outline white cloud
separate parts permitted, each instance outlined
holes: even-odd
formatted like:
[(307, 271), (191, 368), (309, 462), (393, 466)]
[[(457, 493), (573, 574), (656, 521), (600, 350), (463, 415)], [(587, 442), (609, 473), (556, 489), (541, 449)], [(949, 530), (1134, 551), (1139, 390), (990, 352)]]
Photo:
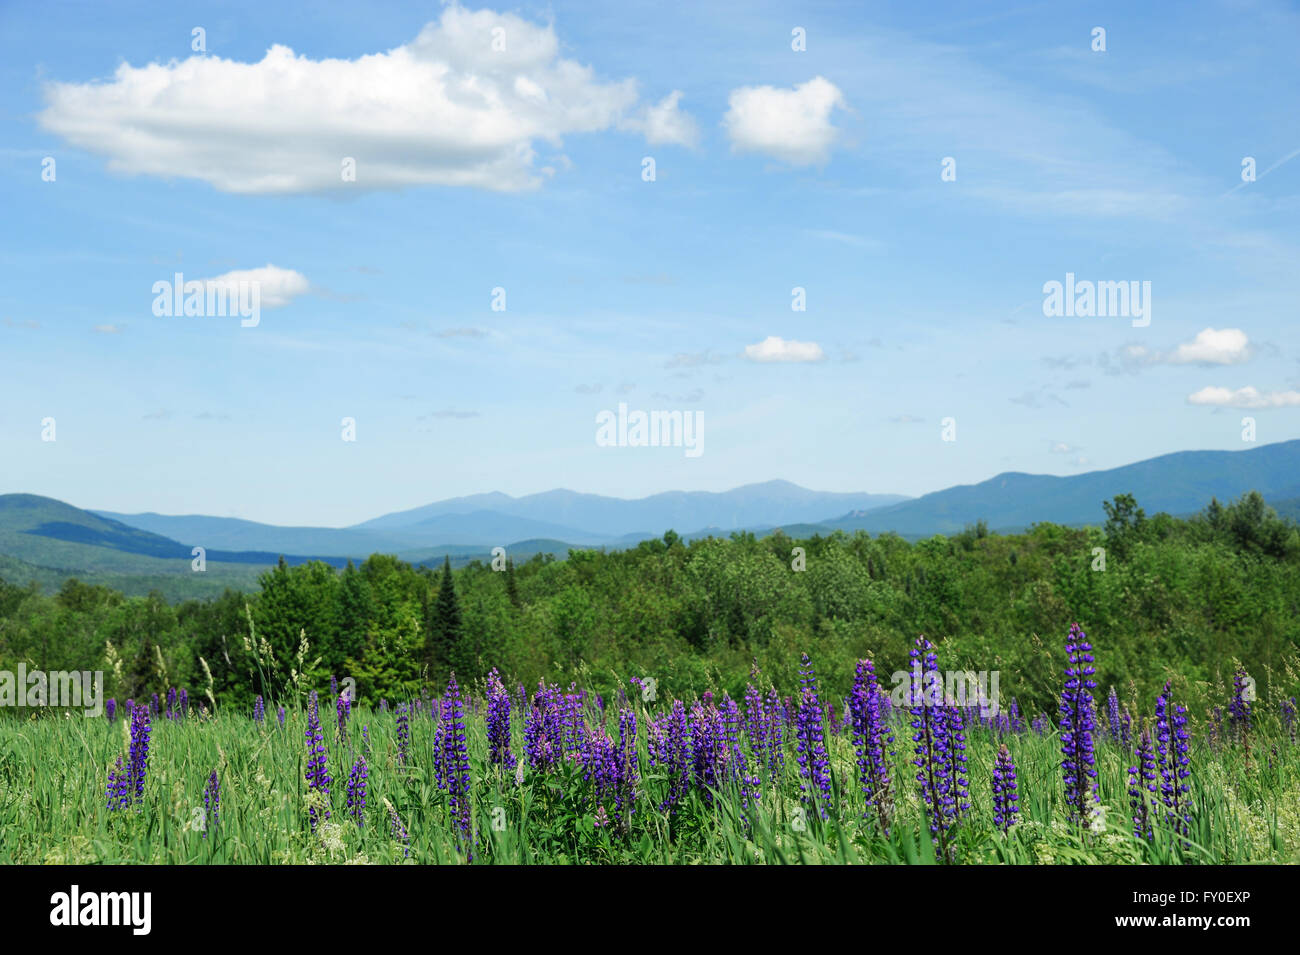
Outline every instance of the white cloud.
[(777, 336), (769, 336), (761, 342), (753, 345), (745, 346), (744, 357), (752, 361), (761, 362), (815, 362), (823, 360), (825, 356), (820, 346), (814, 342), (787, 341)]
[(1248, 361), (1252, 352), (1247, 336), (1242, 330), (1234, 328), (1218, 330), (1207, 328), (1197, 334), (1192, 342), (1180, 345), (1165, 359), (1171, 364), (1231, 365)]
[(1234, 390), (1223, 387), (1208, 386), (1188, 396), (1187, 400), (1189, 404), (1250, 409), (1259, 409), (1300, 406), (1300, 391), (1287, 391), (1261, 392), (1253, 386), (1247, 386)]
[(847, 104), (840, 89), (820, 75), (791, 89), (779, 89), (771, 86), (743, 87), (733, 90), (729, 96), (729, 109), (721, 121), (731, 140), (733, 150), (763, 153), (796, 165), (809, 165), (826, 161), (839, 131), (829, 120), (835, 107), (846, 108)]
[(283, 269), (269, 264), (260, 268), (233, 271), (211, 278), (202, 280), (206, 293), (209, 288), (216, 288), (237, 295), (242, 282), (258, 288), (260, 307), (271, 308), (288, 305), (294, 298), (308, 291), (311, 286), (305, 276), (293, 270)]
[(623, 128), (640, 132), (651, 145), (672, 144), (692, 146), (698, 141), (698, 129), (693, 117), (677, 108), (682, 95), (681, 91), (675, 90), (656, 105), (643, 107), (636, 117), (622, 124)]
[[(421, 185), (468, 186), (507, 191), (534, 187), (542, 181), (534, 165), (538, 143), (557, 153), (565, 134), (639, 128), (651, 142), (684, 142), (694, 123), (677, 109), (678, 92), (636, 115), (637, 81), (597, 81), (591, 68), (561, 57), (554, 27), (487, 10), (469, 11), (452, 4), (407, 45), (352, 59), (313, 59), (276, 44), (256, 64), (205, 56), (137, 67), (122, 63), (109, 82), (47, 84), (40, 125), (76, 146), (108, 157), (110, 169), (123, 173), (200, 179), (226, 192), (260, 194)], [(343, 158), (356, 159), (355, 182), (343, 181)], [(494, 49), (494, 38), (504, 39), (505, 50)]]
[(1119, 348), (1112, 354), (1099, 355), (1099, 364), (1107, 373), (1116, 374), (1123, 372), (1134, 373), (1154, 365), (1198, 365), (1205, 366), (1241, 364), (1249, 360), (1254, 352), (1245, 332), (1235, 328), (1218, 330), (1207, 328), (1199, 332), (1192, 341), (1181, 344), (1171, 351), (1157, 351), (1140, 344), (1128, 344)]

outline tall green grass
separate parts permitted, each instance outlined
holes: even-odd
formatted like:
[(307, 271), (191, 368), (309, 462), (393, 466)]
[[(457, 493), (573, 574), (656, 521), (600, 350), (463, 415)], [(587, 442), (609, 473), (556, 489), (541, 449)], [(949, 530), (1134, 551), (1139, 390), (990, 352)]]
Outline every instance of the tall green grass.
[[(106, 808), (106, 775), (127, 744), (125, 722), (69, 716), (0, 720), (0, 863), (276, 864), (280, 863), (743, 864), (818, 863), (1244, 864), (1300, 861), (1300, 750), (1282, 735), (1255, 738), (1249, 756), (1238, 746), (1193, 745), (1193, 828), (1184, 842), (1160, 833), (1154, 842), (1137, 841), (1130, 830), (1126, 752), (1106, 741), (1097, 743), (1097, 764), (1104, 816), (1083, 832), (1066, 821), (1057, 737), (1028, 733), (997, 739), (982, 729), (967, 731), (972, 810), (958, 824), (948, 859), (938, 859), (922, 819), (906, 726), (897, 726), (893, 758), (894, 817), (888, 834), (864, 810), (850, 738), (827, 733), (834, 785), (826, 822), (812, 809), (800, 811), (797, 763), (790, 745), (783, 774), (764, 781), (760, 803), (743, 813), (737, 789), (723, 789), (710, 801), (694, 789), (672, 816), (657, 809), (667, 790), (645, 754), (645, 711), (640, 713), (641, 792), (627, 833), (598, 826), (577, 766), (562, 766), (552, 774), (526, 772), (521, 786), (512, 772), (489, 767), (482, 715), (467, 716), (473, 784), (474, 840), (464, 843), (449, 822), (445, 795), (432, 780), (434, 721), (413, 715), (410, 766), (397, 765), (394, 713), (355, 710), (344, 739), (330, 718), (325, 726), (332, 789), (331, 820), (312, 834), (305, 789), (305, 712), (291, 710), (283, 729), (270, 711), (264, 724), (226, 711), (212, 718), (154, 722), (144, 803), (122, 811)], [(993, 827), (990, 791), (993, 754), (1004, 740), (1015, 758), (1021, 795), (1019, 821), (1005, 837)], [(343, 792), (349, 768), (363, 750), (362, 726), (370, 736), (368, 806), (360, 828), (345, 813)], [(222, 782), (220, 820), (204, 824), (202, 793), (214, 767)], [(409, 850), (391, 835), (389, 805), (409, 832)], [(523, 751), (519, 725), (513, 750)]]

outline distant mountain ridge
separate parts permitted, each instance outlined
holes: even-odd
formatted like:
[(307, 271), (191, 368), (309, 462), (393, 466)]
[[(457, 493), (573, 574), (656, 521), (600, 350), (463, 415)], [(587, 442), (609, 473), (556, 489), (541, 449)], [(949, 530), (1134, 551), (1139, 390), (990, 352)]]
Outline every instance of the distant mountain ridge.
[[(254, 586), (258, 573), (282, 554), (292, 563), (318, 558), (335, 565), (388, 552), (413, 563), (440, 563), (444, 553), (457, 565), (489, 558), (497, 545), (520, 561), (540, 552), (563, 557), (571, 547), (627, 548), (672, 529), (686, 540), (743, 531), (765, 534), (779, 528), (794, 538), (841, 531), (894, 532), (909, 538), (956, 532), (982, 519), (992, 531), (1016, 531), (1038, 522), (1078, 525), (1103, 523), (1103, 501), (1131, 492), (1146, 512), (1186, 515), (1202, 510), (1213, 497), (1224, 503), (1257, 489), (1284, 516), (1300, 519), (1300, 439), (1239, 451), (1181, 451), (1116, 468), (1063, 477), (1007, 472), (976, 484), (953, 487), (911, 499), (890, 495), (823, 493), (781, 481), (749, 485), (726, 492), (669, 492), (633, 501), (560, 490), (517, 498), (496, 492), (466, 496), (386, 515), (346, 528), (282, 527), (230, 518), (94, 512), (33, 494), (0, 494), (0, 577), (55, 585), (70, 576), (107, 582), (129, 592), (159, 587), (169, 594), (218, 594), (223, 586)], [(205, 547), (208, 571), (191, 573), (191, 548)]]
[(786, 523), (814, 522), (853, 509), (869, 509), (908, 500), (902, 495), (812, 491), (783, 480), (739, 487), (728, 492), (667, 492), (640, 499), (623, 499), (558, 489), (517, 498), (496, 491), (455, 498), (381, 516), (346, 528), (281, 527), (231, 518), (134, 514), (95, 510), (94, 514), (167, 537), (232, 550), (264, 550), (363, 557), (377, 551), (399, 552), (448, 544), (495, 546), (526, 539), (552, 539), (585, 546), (616, 545), (662, 535), (667, 529), (712, 527), (727, 531)]
[(561, 526), (582, 536), (610, 539), (633, 534), (657, 536), (667, 529), (715, 526), (728, 531), (756, 525), (820, 520), (830, 515), (856, 509), (867, 510), (908, 500), (904, 495), (812, 491), (787, 481), (775, 480), (762, 483), (746, 485), (724, 492), (665, 492), (638, 499), (625, 499), (558, 489), (516, 498), (496, 492), (446, 500), (408, 510), (387, 514), (353, 526), (354, 530), (408, 531), (426, 524), (433, 517), (490, 512)]
[(952, 487), (893, 505), (824, 522), (840, 530), (893, 531), (907, 537), (956, 532), (981, 519), (993, 530), (1018, 530), (1040, 521), (1064, 524), (1101, 524), (1105, 519), (1102, 503), (1122, 493), (1132, 493), (1146, 513), (1188, 514), (1201, 510), (1216, 496), (1222, 503), (1257, 489), (1266, 499), (1279, 501), (1300, 496), (1300, 439), (1239, 451), (1180, 451), (1116, 468), (1063, 477), (1007, 472), (977, 484)]

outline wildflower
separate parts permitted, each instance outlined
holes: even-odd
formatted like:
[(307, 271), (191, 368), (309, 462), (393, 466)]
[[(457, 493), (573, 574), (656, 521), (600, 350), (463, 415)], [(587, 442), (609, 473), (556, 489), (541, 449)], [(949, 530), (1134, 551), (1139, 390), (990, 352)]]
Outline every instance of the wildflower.
[(350, 773), (346, 788), (347, 811), (359, 827), (363, 827), (368, 774), (366, 761), (364, 755), (356, 760)]
[(124, 767), (123, 758), (120, 754), (117, 758), (115, 768), (109, 772), (106, 792), (107, 800), (107, 806), (109, 810), (126, 808), (130, 804), (131, 796), (129, 775)]
[[(946, 846), (947, 832), (956, 821), (955, 801), (949, 754), (948, 722), (940, 701), (932, 705), (926, 700), (924, 688), (915, 679), (909, 689), (912, 736), (914, 757), (912, 763), (917, 771), (915, 777), (920, 789), (923, 804), (933, 841)], [(923, 636), (917, 638), (916, 646), (909, 651), (914, 673), (919, 669), (928, 680), (933, 673), (938, 678), (937, 657), (930, 642)]]
[[(317, 792), (328, 801), (330, 780), (327, 768), (327, 757), (320, 723), (317, 693), (313, 690), (309, 699), (307, 727), (305, 733), (308, 752), (308, 761), (305, 779), (308, 785), (308, 790)], [(318, 820), (316, 808), (312, 806), (309, 810), (312, 831), (316, 830)], [(330, 813), (327, 807), (322, 814), (328, 820)]]
[(337, 697), (336, 706), (338, 733), (340, 739), (347, 739), (347, 724), (350, 717), (351, 709), (351, 702), (346, 691)]
[(255, 699), (253, 717), (254, 721), (260, 724), (264, 721), (265, 717), (264, 702), (262, 695), (257, 695)]
[(1253, 691), (1251, 682), (1245, 670), (1239, 668), (1234, 675), (1234, 695), (1229, 707), (1229, 725), (1235, 738), (1248, 746), (1251, 724)]
[(853, 744), (858, 756), (859, 781), (866, 803), (865, 816), (874, 808), (883, 829), (888, 830), (890, 788), (889, 759), (886, 749), (894, 743), (894, 736), (885, 723), (881, 706), (882, 695), (872, 661), (864, 659), (857, 662), (855, 681), (849, 700)]
[(992, 791), (995, 827), (1006, 833), (1015, 824), (1018, 811), (1018, 787), (1014, 763), (1006, 745), (1002, 743), (996, 756), (992, 776)]
[(409, 742), (410, 738), (409, 719), (409, 705), (401, 702), (396, 708), (396, 734), (398, 746), (398, 766), (406, 766), (409, 758)]
[(1166, 821), (1175, 833), (1186, 836), (1189, 832), (1191, 820), (1187, 803), (1190, 797), (1190, 787), (1186, 781), (1190, 776), (1189, 737), (1186, 731), (1186, 709), (1172, 701), (1171, 686), (1167, 681), (1156, 704), (1157, 754), (1161, 780), (1160, 790), (1166, 813)]
[(116, 702), (114, 698), (108, 698), (105, 703), (105, 713), (106, 717), (109, 722), (115, 722), (116, 710)]
[(444, 787), (448, 794), (448, 810), (463, 836), (469, 836), (471, 831), (470, 794), (470, 775), (465, 730), (463, 705), (454, 672), (449, 679), (441, 716), (442, 766), (444, 770)]
[(1118, 743), (1122, 740), (1120, 705), (1115, 687), (1111, 685), (1107, 701), (1107, 711), (1111, 743)]
[(135, 707), (132, 715), (131, 738), (129, 753), (129, 785), (134, 801), (143, 799), (148, 760), (151, 728), (149, 707), (145, 705)]
[(498, 671), (494, 667), (488, 677), (488, 698), (486, 719), (489, 748), (489, 761), (491, 765), (507, 767), (515, 763), (511, 752), (510, 699), (498, 675)]
[(208, 832), (217, 825), (220, 812), (220, 788), (217, 770), (215, 768), (210, 775), (204, 790), (203, 798), (205, 813), (204, 839), (208, 837)]
[(1066, 802), (1072, 819), (1078, 824), (1083, 825), (1089, 817), (1088, 801), (1099, 802), (1093, 740), (1095, 725), (1094, 702), (1090, 691), (1098, 685), (1091, 678), (1094, 673), (1092, 648), (1079, 625), (1073, 624), (1066, 639), (1066, 650), (1069, 662), (1065, 671), (1066, 679), (1059, 710), (1061, 715), (1060, 737)]
[(286, 711), (283, 705), (278, 708), (278, 720), (279, 724), (283, 729), (286, 719)]
[(797, 716), (796, 737), (796, 752), (800, 768), (801, 802), (816, 804), (819, 795), (822, 802), (817, 806), (822, 819), (829, 817), (825, 805), (831, 800), (832, 788), (829, 770), (829, 760), (825, 746), (822, 711), (818, 700), (816, 677), (809, 657), (804, 653), (801, 665), (801, 700)]
[(1144, 726), (1138, 739), (1136, 751), (1136, 765), (1128, 766), (1130, 805), (1132, 812), (1133, 830), (1136, 838), (1150, 840), (1154, 836), (1150, 812), (1150, 802), (1156, 791), (1156, 770), (1151, 738), (1148, 730)]

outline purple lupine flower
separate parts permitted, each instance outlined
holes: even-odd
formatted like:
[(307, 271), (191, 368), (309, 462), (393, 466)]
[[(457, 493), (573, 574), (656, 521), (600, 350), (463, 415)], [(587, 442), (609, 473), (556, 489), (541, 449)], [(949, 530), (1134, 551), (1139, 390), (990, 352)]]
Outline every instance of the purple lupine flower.
[(470, 788), (471, 781), (467, 747), (463, 705), (454, 672), (450, 676), (441, 713), (442, 766), (444, 771), (444, 787), (448, 794), (448, 807), (451, 818), (455, 821), (462, 835), (468, 837), (471, 831)]
[[(320, 722), (317, 691), (313, 690), (309, 699), (307, 727), (305, 733), (308, 755), (308, 761), (305, 777), (309, 791), (319, 792), (328, 803), (330, 779), (328, 774), (327, 757)], [(315, 832), (318, 822), (316, 807), (311, 807), (309, 811), (311, 830)], [(328, 819), (331, 812), (327, 807), (323, 813), (323, 818)]]
[(167, 693), (167, 703), (165, 715), (166, 719), (171, 720), (176, 718), (177, 691), (175, 687), (170, 687)]
[(265, 716), (264, 701), (262, 695), (257, 695), (255, 699), (253, 717), (254, 721), (260, 724), (264, 721)]
[(152, 693), (152, 704), (151, 713), (161, 713), (162, 711), (160, 705), (158, 693)]
[(398, 766), (406, 766), (409, 759), (409, 743), (410, 739), (409, 716), (409, 705), (405, 703), (399, 703), (396, 709), (396, 734), (398, 746)]
[(514, 758), (511, 749), (510, 699), (498, 675), (498, 671), (493, 667), (488, 676), (488, 698), (486, 719), (489, 748), (489, 761), (491, 765), (509, 768), (514, 766)]
[(116, 702), (114, 698), (108, 698), (105, 703), (105, 714), (108, 722), (115, 722), (116, 710)]
[(675, 813), (677, 805), (686, 794), (689, 788), (691, 765), (688, 737), (688, 721), (684, 704), (679, 700), (674, 700), (671, 710), (659, 720), (652, 723), (650, 728), (651, 742), (651, 767), (662, 767), (667, 778), (667, 794), (659, 809)]
[(1156, 768), (1150, 732), (1143, 726), (1138, 738), (1135, 757), (1136, 765), (1128, 766), (1130, 806), (1132, 812), (1133, 832), (1137, 839), (1151, 840), (1154, 836), (1150, 807), (1156, 792)]
[(1120, 717), (1120, 743), (1126, 749), (1130, 746), (1132, 739), (1132, 717), (1127, 706), (1123, 710)]
[(395, 808), (390, 805), (388, 806), (390, 817), (390, 832), (394, 839), (403, 847), (404, 857), (408, 859), (410, 855), (409, 840), (409, 834), (405, 826), (402, 822)]
[(746, 688), (744, 696), (744, 724), (745, 734), (749, 741), (754, 758), (759, 768), (763, 767), (767, 758), (767, 722), (762, 695), (751, 682)]
[(1111, 743), (1120, 743), (1122, 735), (1120, 705), (1115, 687), (1111, 685), (1107, 700), (1107, 711)]
[(1296, 725), (1296, 716), (1297, 710), (1295, 696), (1288, 699), (1283, 699), (1280, 703), (1282, 722), (1292, 744), (1296, 743), (1297, 736)]
[(1060, 734), (1065, 795), (1071, 818), (1076, 824), (1085, 825), (1090, 817), (1090, 803), (1100, 803), (1093, 742), (1095, 723), (1094, 702), (1090, 691), (1098, 685), (1091, 678), (1094, 673), (1092, 648), (1079, 624), (1073, 624), (1066, 639), (1066, 650), (1069, 662), (1065, 670), (1066, 679), (1059, 709), (1061, 716)]
[(363, 724), (362, 732), (363, 748), (364, 753), (368, 756), (371, 754), (371, 743), (368, 731), (368, 724)]
[(1005, 833), (1015, 824), (1019, 810), (1017, 803), (1019, 798), (1015, 767), (1007, 746), (1003, 743), (1000, 747), (995, 760), (992, 777), (992, 793), (995, 827)]
[(1184, 836), (1189, 835), (1191, 819), (1188, 803), (1190, 796), (1190, 786), (1186, 781), (1190, 776), (1190, 738), (1186, 731), (1186, 708), (1172, 701), (1171, 685), (1167, 681), (1156, 705), (1156, 742), (1157, 762), (1161, 779), (1160, 790), (1165, 809), (1166, 822), (1175, 833)]
[(210, 775), (204, 790), (203, 798), (205, 813), (204, 838), (207, 838), (210, 830), (216, 827), (219, 819), (220, 809), (220, 788), (218, 774), (215, 768)]
[(786, 710), (774, 686), (770, 686), (765, 709), (766, 726), (765, 735), (768, 758), (768, 766), (769, 778), (776, 778), (783, 773), (785, 762), (784, 736), (787, 720)]
[(1234, 696), (1229, 708), (1229, 725), (1236, 740), (1248, 746), (1251, 723), (1253, 693), (1250, 691), (1251, 683), (1247, 673), (1244, 669), (1239, 668), (1234, 675)]
[(386, 713), (388, 709), (388, 704), (386, 698), (381, 698), (379, 701), (379, 712)]
[[(942, 685), (933, 645), (922, 635), (909, 653), (912, 663), (913, 678), (908, 691), (910, 706), (915, 775), (932, 838), (946, 852), (948, 831), (956, 821), (953, 781), (950, 776), (948, 725), (941, 696)], [(927, 682), (931, 684), (928, 690), (923, 685)]]
[(278, 707), (278, 721), (281, 728), (284, 727), (286, 719), (286, 712), (285, 707), (282, 705)]
[(128, 719), (132, 718), (134, 707), (134, 699), (128, 698), (124, 704), (126, 718)]
[[(689, 724), (690, 746), (693, 782), (707, 805), (712, 805), (713, 797), (711, 790), (720, 787), (720, 770), (724, 765), (727, 753), (720, 712), (710, 701), (696, 704), (692, 707)], [(709, 700), (710, 694), (705, 694), (705, 699)]]
[(338, 699), (338, 684), (335, 675), (331, 674), (330, 681), (330, 688), (331, 698)]
[(1017, 734), (1023, 733), (1025, 729), (1024, 719), (1019, 707), (1017, 699), (1014, 696), (1009, 703), (1008, 724), (1010, 732)]
[(530, 768), (537, 770), (549, 770), (559, 762), (563, 754), (565, 723), (558, 685), (548, 685), (541, 681), (533, 698), (525, 728), (525, 750)]
[(139, 801), (143, 799), (148, 760), (151, 728), (150, 715), (150, 708), (146, 705), (135, 707), (132, 716), (129, 768), (129, 786), (134, 800)]
[(626, 828), (628, 819), (634, 811), (634, 804), (637, 794), (637, 786), (639, 782), (636, 738), (638, 725), (636, 714), (631, 708), (624, 706), (619, 713), (619, 738), (617, 754), (618, 770), (618, 783), (615, 793), (615, 807)]
[(947, 721), (946, 733), (947, 739), (948, 770), (947, 777), (950, 783), (951, 809), (954, 822), (970, 810), (967, 768), (968, 761), (966, 750), (964, 728), (961, 709), (954, 705), (948, 705), (944, 709)]
[(864, 816), (875, 810), (883, 830), (888, 832), (888, 818), (891, 810), (889, 760), (888, 748), (894, 744), (894, 736), (885, 722), (881, 704), (882, 695), (872, 661), (864, 658), (857, 663), (855, 681), (849, 700), (852, 722), (852, 737), (858, 760), (859, 782), (865, 797)]
[(800, 781), (801, 803), (815, 805), (822, 819), (828, 818), (827, 805), (832, 797), (832, 784), (829, 770), (830, 764), (825, 744), (823, 725), (823, 713), (818, 699), (816, 675), (807, 653), (802, 655), (800, 672), (801, 684), (801, 700), (797, 716), (796, 737), (796, 752), (800, 769)]
[(735, 767), (729, 760), (729, 755), (735, 751), (740, 743), (741, 717), (738, 705), (730, 698), (729, 694), (724, 691), (723, 701), (719, 709), (721, 720), (723, 741), (728, 757), (724, 757), (728, 763), (728, 768), (734, 771)]
[(338, 733), (340, 739), (347, 739), (347, 724), (351, 714), (351, 703), (346, 691), (337, 697), (336, 704), (336, 710)]
[(364, 827), (364, 812), (366, 805), (366, 795), (368, 774), (366, 760), (363, 755), (357, 759), (352, 768), (346, 786), (346, 796), (347, 812), (355, 821), (359, 828)]
[(124, 766), (123, 755), (118, 755), (114, 769), (109, 771), (106, 793), (108, 810), (123, 809), (129, 806), (131, 799), (131, 794), (129, 774)]
[(185, 688), (180, 688), (178, 696), (178, 706), (179, 718), (184, 719), (188, 714), (188, 695)]
[(1041, 713), (1033, 719), (1031, 723), (1031, 727), (1035, 733), (1041, 736), (1045, 735), (1048, 731), (1048, 718), (1045, 713)]

